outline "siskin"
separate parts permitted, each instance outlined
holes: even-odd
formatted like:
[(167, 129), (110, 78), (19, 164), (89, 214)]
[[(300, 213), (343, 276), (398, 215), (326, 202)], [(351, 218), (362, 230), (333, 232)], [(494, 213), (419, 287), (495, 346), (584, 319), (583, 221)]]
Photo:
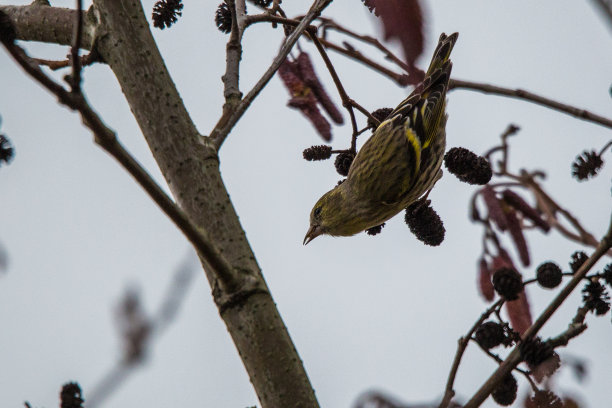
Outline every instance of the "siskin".
[(383, 223), (410, 205), (430, 190), (442, 175), (441, 167), (446, 145), (445, 127), (447, 118), (445, 111), (446, 97), (452, 66), (450, 55), (459, 33), (448, 35), (442, 34), (424, 79), (408, 97), (397, 106), (377, 128), (372, 136), (362, 147), (351, 164), (346, 180), (322, 196), (314, 206), (310, 214), (310, 227), (304, 239), (304, 245), (323, 233), (333, 236), (350, 236)]

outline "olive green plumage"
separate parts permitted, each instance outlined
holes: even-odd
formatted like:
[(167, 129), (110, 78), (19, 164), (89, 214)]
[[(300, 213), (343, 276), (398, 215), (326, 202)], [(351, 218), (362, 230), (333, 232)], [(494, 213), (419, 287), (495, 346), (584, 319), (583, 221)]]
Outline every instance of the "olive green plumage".
[(405, 100), (401, 102), (379, 126), (359, 151), (352, 163), (346, 180), (321, 197), (312, 209), (310, 216), (310, 228), (304, 240), (305, 244), (319, 235), (349, 236), (381, 224), (407, 207), (432, 188), (441, 175), (440, 169), (445, 151), (446, 97), (452, 66), (449, 56), (459, 34), (455, 33), (449, 36), (442, 34), (424, 80)]

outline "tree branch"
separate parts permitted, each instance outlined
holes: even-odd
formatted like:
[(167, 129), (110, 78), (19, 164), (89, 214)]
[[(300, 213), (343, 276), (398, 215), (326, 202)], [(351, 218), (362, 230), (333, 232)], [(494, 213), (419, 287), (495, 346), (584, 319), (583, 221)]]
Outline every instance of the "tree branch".
[[(525, 332), (521, 337), (523, 341), (533, 338), (563, 302), (571, 293), (591, 269), (598, 260), (612, 247), (612, 219), (611, 221), (608, 230), (593, 253), (578, 270), (567, 284), (557, 295), (531, 326)], [(519, 346), (517, 345), (498, 368), (464, 406), (464, 408), (475, 408), (480, 406), (490, 394), (498, 383), (521, 362)]]
[[(113, 71), (154, 157), (178, 204), (194, 225), (214, 238), (215, 245), (231, 266), (239, 283), (235, 290), (228, 290), (221, 285), (217, 270), (203, 257), (200, 257), (213, 292), (215, 302), (239, 353), (263, 408), (298, 406), (306, 408), (318, 407), (315, 395), (299, 356), (278, 311), (247, 240), (220, 174), (217, 150), (210, 140), (201, 136), (195, 127), (170, 76), (150, 31), (141, 3), (137, 1), (94, 0), (96, 21), (86, 18), (82, 41), (94, 41), (100, 56)], [(52, 32), (62, 33), (61, 44), (68, 45), (71, 41), (73, 11), (32, 5), (32, 12), (38, 13), (38, 23), (46, 22), (46, 37), (30, 32), (19, 38), (53, 42)], [(27, 33), (26, 20), (13, 20), (19, 33)], [(56, 27), (49, 14), (68, 27)]]
[(268, 69), (244, 98), (234, 106), (230, 106), (211, 132), (210, 136), (216, 149), (219, 149), (227, 136), (254, 100), (276, 72), (299, 38), (312, 22), (332, 0), (315, 0), (310, 9), (298, 26), (294, 29), (281, 48), (279, 52)]
[[(26, 6), (0, 6), (0, 10), (9, 16), (14, 27), (19, 40), (44, 42), (70, 46), (73, 40), (75, 17), (77, 11), (71, 9), (47, 6), (34, 3)], [(81, 20), (84, 25), (82, 31), (81, 47), (85, 49), (91, 50), (95, 37), (95, 30), (96, 26), (93, 18), (89, 18), (87, 12), (81, 11), (82, 15)]]
[(521, 89), (513, 89), (487, 84), (456, 79), (451, 79), (449, 87), (449, 90), (458, 89), (463, 89), (481, 92), (487, 94), (494, 94), (524, 100), (547, 107), (551, 109), (559, 111), (583, 120), (592, 122), (612, 129), (612, 119), (607, 118), (590, 112), (584, 109), (565, 104)]
[(598, 7), (602, 14), (605, 18), (608, 24), (609, 28), (611, 28), (612, 30), (612, 2), (609, 0), (592, 0), (594, 4)]
[(73, 89), (70, 93), (44, 73), (32, 59), (28, 57), (24, 50), (14, 44), (3, 43), (6, 48), (18, 64), (34, 79), (54, 94), (58, 99), (60, 103), (78, 112), (81, 116), (83, 122), (93, 133), (95, 142), (99, 145), (118, 161), (142, 187), (147, 192), (151, 198), (185, 235), (198, 251), (217, 272), (222, 285), (228, 290), (234, 290), (238, 284), (231, 266), (215, 247), (212, 241), (188, 219), (184, 213), (165, 193), (149, 174), (119, 142), (114, 132), (104, 124), (100, 117), (95, 113), (82, 94), (74, 78), (71, 80)]
[(458, 346), (448, 378), (443, 399), (440, 403), (438, 408), (447, 408), (455, 394), (454, 387), (454, 383), (459, 366), (463, 355), (473, 334), (480, 325), (497, 309), (501, 307), (504, 302), (504, 300), (500, 298), (486, 310), (465, 335), (458, 340)]

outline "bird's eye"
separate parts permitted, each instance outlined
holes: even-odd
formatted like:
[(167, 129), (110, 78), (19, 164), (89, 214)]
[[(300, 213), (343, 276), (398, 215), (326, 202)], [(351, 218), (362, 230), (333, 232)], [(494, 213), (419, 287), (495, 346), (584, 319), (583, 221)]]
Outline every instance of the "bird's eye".
[(320, 216), (322, 208), (321, 207), (317, 207), (317, 209), (316, 207), (313, 214), (315, 215), (313, 216), (316, 217)]

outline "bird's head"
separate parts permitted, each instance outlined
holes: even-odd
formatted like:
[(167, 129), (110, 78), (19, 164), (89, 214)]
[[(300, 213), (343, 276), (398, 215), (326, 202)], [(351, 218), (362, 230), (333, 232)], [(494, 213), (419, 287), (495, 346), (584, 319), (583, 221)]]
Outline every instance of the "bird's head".
[(335, 236), (348, 236), (353, 235), (362, 230), (361, 225), (357, 225), (355, 217), (356, 215), (345, 196), (346, 193), (341, 184), (328, 192), (321, 197), (314, 206), (310, 214), (310, 227), (304, 239), (304, 246), (318, 236), (325, 234)]

